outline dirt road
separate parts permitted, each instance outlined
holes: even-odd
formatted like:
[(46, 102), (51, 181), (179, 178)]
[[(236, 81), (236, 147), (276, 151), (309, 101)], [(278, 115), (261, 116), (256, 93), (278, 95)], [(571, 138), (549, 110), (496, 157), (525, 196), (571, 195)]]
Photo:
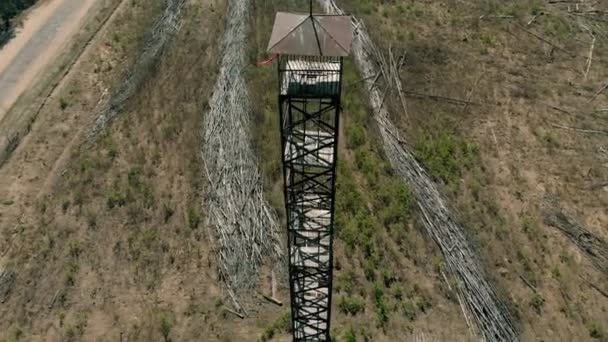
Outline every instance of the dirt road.
[(0, 121), (19, 97), (34, 81), (36, 77), (58, 54), (80, 27), (87, 13), (98, 0), (49, 0), (32, 10), (24, 22), (22, 29), (18, 30), (17, 34), (0, 52)]

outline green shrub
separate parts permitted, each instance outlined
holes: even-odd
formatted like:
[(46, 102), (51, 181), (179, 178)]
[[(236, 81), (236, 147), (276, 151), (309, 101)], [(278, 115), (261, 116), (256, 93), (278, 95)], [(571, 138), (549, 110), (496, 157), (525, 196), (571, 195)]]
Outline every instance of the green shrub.
[(65, 110), (69, 105), (69, 103), (66, 99), (62, 97), (61, 99), (60, 97), (60, 108), (61, 110)]
[(373, 291), (376, 308), (376, 315), (377, 321), (379, 326), (384, 327), (389, 319), (388, 312), (388, 308), (385, 302), (384, 297), (384, 293), (382, 288), (380, 284), (374, 282), (373, 287)]
[(356, 334), (355, 330), (351, 327), (350, 327), (345, 331), (344, 336), (344, 341), (347, 342), (356, 342)]
[(351, 295), (352, 294), (354, 289), (357, 284), (357, 277), (354, 271), (352, 269), (341, 274), (337, 277), (337, 291), (342, 291), (342, 290), (349, 295)]
[(597, 322), (593, 322), (589, 327), (589, 334), (591, 338), (599, 340), (604, 340), (606, 334), (604, 332), (602, 328)]
[(403, 304), (403, 310), (405, 318), (411, 321), (413, 321), (416, 319), (417, 313), (416, 307), (409, 301), (408, 301)]
[(544, 306), (545, 300), (538, 292), (534, 292), (531, 297), (529, 305), (534, 308), (537, 313), (537, 314), (541, 314), (542, 307)]
[(385, 302), (384, 301), (380, 301), (376, 303), (376, 308), (377, 308), (376, 312), (377, 322), (378, 320), (378, 325), (384, 328), (389, 319), (388, 313), (388, 309)]
[(112, 209), (116, 207), (120, 207), (125, 206), (129, 201), (130, 203), (130, 195), (127, 191), (127, 193), (123, 193), (118, 190), (113, 190), (108, 197), (107, 201), (107, 205), (109, 209)]
[(463, 169), (469, 169), (478, 159), (478, 149), (475, 145), (467, 143), (465, 140), (454, 135), (446, 133), (442, 133), (437, 137), (428, 136), (416, 144), (416, 157), (421, 160), (431, 174), (436, 178), (441, 179), (448, 184), (454, 184), (462, 173)]
[(338, 306), (341, 312), (346, 314), (355, 315), (364, 310), (365, 304), (364, 299), (357, 297), (346, 296), (342, 296), (339, 301)]
[(356, 149), (365, 144), (365, 140), (366, 138), (364, 129), (360, 125), (356, 124), (348, 125), (347, 132), (347, 143), (348, 147), (352, 149)]
[(201, 218), (198, 212), (193, 208), (189, 208), (187, 214), (188, 222), (190, 229), (194, 229), (198, 228), (201, 220)]
[(164, 223), (168, 223), (174, 213), (174, 209), (169, 205), (165, 203), (163, 206), (163, 215)]
[(171, 332), (173, 325), (173, 324), (169, 318), (165, 315), (161, 315), (159, 319), (159, 330), (165, 342), (166, 342), (170, 341), (169, 336)]
[(385, 226), (389, 226), (393, 224), (405, 224), (409, 219), (412, 205), (414, 202), (411, 192), (407, 184), (400, 180), (397, 179), (393, 179), (383, 184), (378, 194), (377, 211), (379, 209), (382, 222)]
[(271, 323), (264, 331), (264, 332), (260, 338), (260, 341), (264, 342), (268, 341), (273, 338), (276, 333), (284, 332), (288, 332), (291, 330), (290, 327), (291, 317), (289, 312), (287, 312), (282, 315), (276, 320)]

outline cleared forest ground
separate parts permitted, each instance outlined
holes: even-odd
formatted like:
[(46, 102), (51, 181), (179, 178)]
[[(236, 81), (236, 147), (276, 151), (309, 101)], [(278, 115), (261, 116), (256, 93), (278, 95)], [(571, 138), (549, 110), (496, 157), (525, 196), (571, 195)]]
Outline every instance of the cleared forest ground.
[[(113, 89), (124, 80), (145, 42), (145, 33), (164, 7), (162, 1), (153, 6), (129, 0), (126, 8), (117, 15), (111, 27), (78, 65), (56, 97), (49, 101), (34, 124), (28, 140), (23, 142), (0, 171), (3, 198), (0, 210), (2, 269), (15, 273), (14, 282), (2, 305), (1, 335), (9, 339), (20, 336), (30, 340), (64, 340), (97, 339), (115, 341), (122, 337), (131, 340), (159, 340), (168, 328), (175, 337), (214, 335), (214, 323), (223, 311), (214, 309), (219, 295), (205, 233), (201, 225), (200, 196), (201, 183), (198, 153), (200, 146), (195, 127), (199, 127), (216, 71), (216, 38), (221, 34), (223, 3), (211, 1), (191, 3), (179, 34), (111, 128), (90, 146), (79, 148), (80, 143), (70, 144), (81, 129), (92, 123), (92, 115), (107, 89)], [(48, 171), (69, 144), (68, 161), (53, 174)]]
[[(567, 236), (554, 227), (545, 224), (546, 211), (543, 207), (547, 197), (555, 198), (596, 236), (606, 241), (608, 196), (604, 185), (608, 172), (603, 150), (606, 143), (606, 94), (599, 91), (605, 83), (607, 45), (604, 6), (561, 4), (549, 4), (539, 1), (508, 3), (496, 1), (475, 1), (464, 3), (456, 1), (390, 2), (353, 1), (340, 2), (350, 11), (362, 18), (387, 56), (390, 48), (395, 56), (404, 56), (405, 60), (400, 72), (407, 104), (407, 116), (396, 92), (389, 93), (387, 103), (408, 144), (415, 147), (417, 157), (441, 186), (467, 230), (467, 237), (473, 243), (501, 297), (506, 298), (521, 324), (521, 340), (601, 340), (606, 339), (608, 300), (584, 279), (603, 289), (606, 277)], [(600, 133), (584, 133), (586, 128)], [(577, 132), (563, 127), (582, 129)]]
[[(200, 156), (204, 118), (219, 69), (219, 47), (225, 21), (225, 0), (187, 1), (181, 29), (136, 92), (98, 138), (80, 148), (79, 131), (91, 123), (100, 103), (127, 78), (146, 41), (145, 34), (163, 9), (163, 1), (148, 6), (137, 0), (129, 0), (114, 22), (43, 107), (30, 132), (0, 171), (0, 217), (0, 271), (3, 275), (0, 284), (0, 337), (9, 340), (178, 340), (235, 341), (248, 340), (290, 341), (288, 308), (270, 304), (258, 295), (270, 291), (264, 269), (259, 287), (246, 299), (250, 315), (243, 320), (225, 310), (230, 303), (217, 272), (216, 249), (206, 223), (205, 172)], [(603, 185), (608, 177), (607, 136), (562, 128), (605, 131), (607, 93), (598, 92), (605, 83), (607, 42), (603, 23), (568, 12), (567, 6), (528, 0), (512, 4), (496, 1), (386, 1), (344, 0), (337, 3), (364, 20), (380, 50), (404, 57), (400, 74), (404, 88), (407, 116), (397, 93), (388, 94), (386, 103), (404, 138), (448, 200), (499, 297), (517, 318), (522, 341), (606, 341), (608, 303), (603, 294), (607, 276), (600, 271), (604, 258), (589, 258), (573, 243), (581, 241), (544, 222), (560, 226), (577, 221), (576, 230), (606, 240), (608, 196)], [(469, 341), (472, 337), (440, 251), (423, 228), (413, 193), (387, 162), (360, 77), (351, 60), (346, 60), (336, 215), (337, 230), (332, 335), (338, 341), (414, 341), (418, 340)], [(254, 1), (245, 75), (252, 101), (251, 131), (264, 179), (265, 194), (284, 225), (275, 68), (258, 66), (256, 62), (264, 56), (276, 10), (303, 10), (301, 4), (288, 0)], [(545, 220), (547, 195), (575, 219)], [(592, 37), (580, 24), (594, 28), (593, 60), (588, 64)], [(279, 298), (288, 304), (285, 278), (279, 285)], [(590, 246), (603, 246), (592, 238)]]

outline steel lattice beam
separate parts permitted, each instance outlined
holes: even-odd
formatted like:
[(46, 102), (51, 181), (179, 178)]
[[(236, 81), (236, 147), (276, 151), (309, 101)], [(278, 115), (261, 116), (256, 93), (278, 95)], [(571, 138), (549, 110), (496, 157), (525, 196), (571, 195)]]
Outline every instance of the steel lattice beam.
[(329, 341), (332, 289), (333, 243), (336, 170), (342, 66), (342, 59), (338, 57), (309, 57), (281, 56), (279, 63), (279, 96), (283, 169), (285, 185), (284, 191), (288, 230), (289, 268), (291, 312), (294, 341)]

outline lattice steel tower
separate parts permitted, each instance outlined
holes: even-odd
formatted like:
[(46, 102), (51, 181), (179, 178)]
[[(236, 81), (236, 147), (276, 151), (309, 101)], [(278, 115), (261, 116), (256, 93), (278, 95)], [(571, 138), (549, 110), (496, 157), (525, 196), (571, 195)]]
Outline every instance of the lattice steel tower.
[(275, 24), (269, 46), (269, 52), (278, 56), (280, 123), (288, 234), (289, 272), (292, 327), (294, 341), (329, 341), (332, 286), (334, 214), (336, 171), (343, 58), (349, 54), (353, 38), (350, 16), (312, 15), (312, 11), (308, 14), (277, 13)]

